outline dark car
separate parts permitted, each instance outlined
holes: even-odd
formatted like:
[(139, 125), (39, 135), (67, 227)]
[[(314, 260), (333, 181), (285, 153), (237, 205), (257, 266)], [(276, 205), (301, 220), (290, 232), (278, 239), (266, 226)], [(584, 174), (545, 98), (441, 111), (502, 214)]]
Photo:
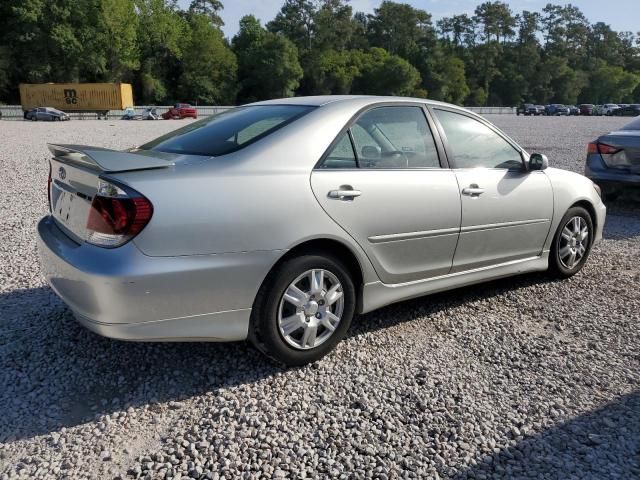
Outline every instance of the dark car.
[(569, 111), (569, 115), (574, 116), (576, 116), (580, 114), (580, 112), (579, 108), (573, 105), (569, 105), (571, 106), (568, 106)]
[(522, 114), (526, 116), (532, 115), (537, 116), (537, 115), (541, 115), (544, 113), (536, 105), (532, 104), (521, 104), (517, 109), (517, 115), (521, 115)]
[(614, 110), (612, 113), (613, 116), (636, 116), (640, 115), (640, 104), (631, 104)]
[(561, 104), (550, 104), (545, 107), (545, 115), (554, 116), (558, 116), (562, 115), (566, 116), (570, 115), (569, 108)]
[(48, 107), (37, 107), (25, 112), (24, 116), (25, 120), (38, 121), (65, 121), (70, 120), (70, 116), (66, 113), (57, 109)]
[(585, 175), (600, 186), (606, 198), (612, 200), (617, 196), (622, 188), (631, 186), (640, 187), (640, 118), (637, 118), (619, 130), (611, 132), (588, 144)]
[(580, 106), (579, 104), (579, 109), (580, 115), (586, 116), (590, 116), (593, 115), (594, 111), (595, 105), (591, 104), (581, 104)]

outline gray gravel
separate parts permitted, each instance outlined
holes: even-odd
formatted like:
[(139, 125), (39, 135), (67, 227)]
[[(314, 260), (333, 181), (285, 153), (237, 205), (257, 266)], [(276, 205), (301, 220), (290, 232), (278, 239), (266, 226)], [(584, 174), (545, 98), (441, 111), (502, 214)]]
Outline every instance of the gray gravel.
[[(127, 343), (103, 339), (81, 328), (40, 277), (33, 234), (37, 219), (46, 212), (47, 142), (86, 143), (119, 149), (150, 139), (183, 123), (163, 122), (74, 121), (68, 124), (0, 122), (0, 186), (3, 202), (0, 218), (0, 478), (358, 478), (475, 478), (621, 479), (640, 478), (640, 208), (629, 198), (615, 205), (605, 228), (606, 240), (597, 247), (582, 273), (568, 281), (556, 281), (543, 274), (518, 277), (401, 303), (358, 318), (348, 336), (333, 353), (319, 363), (299, 369), (281, 370), (244, 344), (177, 344)], [(546, 153), (555, 166), (581, 171), (587, 141), (626, 122), (615, 118), (541, 118), (498, 116), (490, 118), (529, 150)]]

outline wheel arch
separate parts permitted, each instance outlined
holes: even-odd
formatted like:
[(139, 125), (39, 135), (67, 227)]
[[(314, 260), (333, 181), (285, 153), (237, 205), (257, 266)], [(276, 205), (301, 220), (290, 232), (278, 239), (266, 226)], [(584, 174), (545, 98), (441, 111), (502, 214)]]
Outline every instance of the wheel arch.
[(596, 212), (595, 208), (591, 202), (587, 200), (583, 199), (572, 204), (569, 208), (577, 207), (581, 207), (585, 209), (589, 214), (591, 218), (592, 223), (594, 232), (596, 232), (598, 227), (598, 221)]
[(352, 277), (356, 292), (356, 313), (361, 313), (362, 309), (363, 300), (364, 272), (361, 263), (353, 249), (344, 243), (338, 240), (330, 238), (314, 238), (303, 241), (291, 248), (272, 265), (260, 286), (260, 290), (268, 280), (272, 272), (283, 263), (292, 258), (306, 254), (328, 254), (336, 258), (342, 262), (348, 270)]

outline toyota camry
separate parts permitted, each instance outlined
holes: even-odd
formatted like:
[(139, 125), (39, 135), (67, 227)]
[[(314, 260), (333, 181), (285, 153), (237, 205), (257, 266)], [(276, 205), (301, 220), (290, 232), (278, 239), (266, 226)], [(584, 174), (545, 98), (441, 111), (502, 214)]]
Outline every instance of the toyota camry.
[(422, 99), (362, 96), (324, 96), (265, 101), (235, 108), (216, 116), (202, 119), (126, 152), (79, 145), (50, 145), (49, 213), (37, 226), (42, 267), (50, 286), (65, 301), (81, 324), (103, 336), (136, 341), (250, 341), (261, 351), (282, 364), (299, 365), (315, 361), (333, 349), (346, 332), (355, 316), (401, 300), (507, 276), (548, 269), (560, 277), (570, 277), (582, 269), (593, 245), (601, 239), (606, 212), (598, 187), (582, 175), (548, 167), (548, 159), (540, 153), (528, 153), (485, 119), (457, 106)]

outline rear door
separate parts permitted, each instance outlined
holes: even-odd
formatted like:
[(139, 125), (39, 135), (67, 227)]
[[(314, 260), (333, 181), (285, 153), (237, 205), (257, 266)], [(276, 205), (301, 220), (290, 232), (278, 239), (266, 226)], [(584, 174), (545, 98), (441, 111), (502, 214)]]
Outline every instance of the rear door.
[(527, 171), (520, 150), (490, 125), (462, 112), (440, 108), (433, 108), (434, 116), (438, 120), (447, 150), (448, 159), (454, 169), (460, 190), (462, 213), (460, 238), (453, 261), (452, 273), (533, 257), (540, 255), (549, 230), (553, 212), (553, 194), (550, 181), (543, 171)]
[(325, 211), (355, 239), (367, 254), (383, 283), (396, 284), (446, 274), (450, 271), (460, 226), (460, 198), (455, 174), (439, 161), (443, 156), (441, 143), (432, 136), (433, 125), (420, 105), (394, 104), (371, 108), (360, 115), (335, 141), (312, 174), (311, 181), (314, 194)]

